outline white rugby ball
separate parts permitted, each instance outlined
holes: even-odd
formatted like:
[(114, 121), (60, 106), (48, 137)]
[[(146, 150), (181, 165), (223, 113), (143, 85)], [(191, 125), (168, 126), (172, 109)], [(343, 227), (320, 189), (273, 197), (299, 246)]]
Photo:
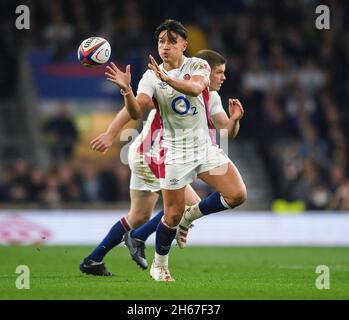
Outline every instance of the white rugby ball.
[(99, 37), (91, 37), (84, 40), (80, 45), (78, 49), (78, 58), (82, 65), (89, 67), (91, 67), (105, 64), (109, 59), (111, 55), (111, 47), (109, 43), (106, 39)]

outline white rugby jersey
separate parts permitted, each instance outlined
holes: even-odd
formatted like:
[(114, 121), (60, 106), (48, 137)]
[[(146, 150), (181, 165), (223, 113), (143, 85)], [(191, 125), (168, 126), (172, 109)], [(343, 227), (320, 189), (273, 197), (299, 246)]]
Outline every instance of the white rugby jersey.
[(152, 109), (149, 113), (147, 118), (143, 125), (143, 128), (140, 134), (136, 138), (130, 146), (133, 150), (141, 154), (147, 154), (151, 156), (157, 156), (159, 152), (159, 142), (162, 128), (160, 114), (157, 109)]
[[(137, 153), (146, 155), (148, 160), (152, 159), (152, 161), (157, 163), (158, 162), (153, 160), (158, 157), (160, 150), (160, 139), (162, 127), (161, 126), (161, 120), (160, 113), (158, 109), (154, 109), (149, 112), (147, 119), (144, 124), (141, 132), (130, 146), (132, 152), (137, 152)], [(222, 103), (220, 96), (217, 91), (210, 91), (209, 94), (210, 97), (209, 102), (209, 106), (210, 114), (214, 115), (220, 112), (225, 112)]]
[[(184, 162), (190, 161), (190, 156), (196, 154), (196, 155), (205, 150), (207, 145), (214, 143), (212, 130), (213, 130), (209, 105), (210, 96), (208, 87), (197, 97), (189, 96), (179, 92), (174, 89), (166, 83), (157, 78), (152, 70), (147, 70), (144, 74), (138, 86), (137, 94), (144, 93), (151, 97), (160, 113), (160, 126), (163, 127), (161, 140), (162, 148), (167, 152), (166, 161), (178, 160)], [(185, 57), (182, 67), (168, 71), (163, 68), (163, 63), (160, 67), (164, 73), (171, 77), (179, 79), (189, 79), (196, 74), (205, 77), (209, 82), (210, 68), (206, 61), (197, 57), (189, 58)]]

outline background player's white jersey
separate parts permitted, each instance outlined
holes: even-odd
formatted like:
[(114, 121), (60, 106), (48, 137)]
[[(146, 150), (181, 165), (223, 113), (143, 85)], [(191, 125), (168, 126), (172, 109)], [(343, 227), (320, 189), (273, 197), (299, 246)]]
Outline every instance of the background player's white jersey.
[[(213, 128), (209, 106), (209, 92), (207, 87), (198, 97), (189, 96), (175, 90), (166, 83), (158, 79), (152, 70), (148, 70), (144, 74), (139, 84), (137, 94), (144, 93), (153, 98), (155, 104), (159, 109), (161, 117), (161, 124), (163, 128), (162, 141), (162, 146), (166, 153), (165, 163), (176, 161), (176, 163), (182, 163), (189, 162), (201, 157), (205, 153), (207, 144), (212, 146), (213, 142), (211, 137)], [(160, 67), (164, 73), (174, 78), (181, 79), (189, 79), (196, 74), (205, 77), (209, 82), (210, 68), (206, 61), (195, 57), (191, 58), (185, 57), (181, 67), (170, 71), (166, 71), (161, 63)]]
[(160, 150), (159, 143), (161, 125), (160, 124), (160, 113), (156, 110), (151, 110), (141, 132), (130, 146), (128, 156), (129, 166), (132, 173), (130, 183), (130, 189), (150, 191), (159, 191), (159, 172), (158, 159)]
[(143, 128), (141, 132), (130, 146), (131, 149), (141, 154), (146, 154), (149, 156), (157, 156), (159, 152), (159, 144), (161, 125), (161, 121), (160, 114), (157, 109), (152, 109), (149, 113), (146, 120), (143, 125)]
[(221, 98), (218, 92), (216, 91), (209, 91), (209, 107), (210, 115), (212, 116), (220, 112), (225, 112), (222, 103)]

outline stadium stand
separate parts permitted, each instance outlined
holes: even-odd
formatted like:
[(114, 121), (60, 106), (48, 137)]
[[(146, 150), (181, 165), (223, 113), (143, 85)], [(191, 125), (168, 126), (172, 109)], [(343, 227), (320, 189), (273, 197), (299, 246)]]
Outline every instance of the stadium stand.
[[(53, 167), (51, 161), (43, 161), (48, 151), (39, 150), (34, 157), (28, 150), (27, 137), (33, 136), (32, 149), (43, 147), (30, 121), (25, 116), (22, 124), (18, 124), (16, 114), (26, 114), (31, 106), (22, 104), (18, 98), (18, 85), (21, 73), (13, 70), (21, 67), (13, 50), (18, 46), (24, 51), (49, 49), (54, 51), (56, 61), (63, 61), (69, 52), (76, 51), (76, 44), (90, 35), (96, 34), (109, 38), (112, 46), (115, 60), (141, 53), (145, 70), (148, 54), (156, 51), (152, 32), (159, 21), (171, 17), (191, 25), (193, 37), (196, 33), (201, 37), (195, 43), (197, 49), (201, 43), (208, 43), (210, 48), (219, 51), (227, 57), (227, 79), (221, 91), (224, 103), (231, 96), (240, 98), (246, 110), (238, 138), (233, 143), (230, 156), (237, 161), (251, 194), (248, 202), (253, 209), (269, 209), (275, 200), (282, 199), (288, 202), (301, 201), (308, 210), (349, 210), (349, 167), (348, 163), (349, 115), (349, 102), (348, 79), (349, 60), (348, 3), (341, 1), (321, 1), (322, 5), (330, 2), (333, 17), (330, 30), (320, 31), (315, 28), (315, 13), (311, 16), (308, 9), (321, 2), (314, 1), (287, 0), (283, 1), (236, 1), (202, 2), (194, 12), (186, 12), (184, 0), (168, 3), (162, 11), (153, 10), (160, 1), (154, 1), (150, 7), (146, 1), (87, 1), (77, 0), (52, 1), (37, 0), (28, 2), (34, 8), (31, 28), (25, 38), (15, 37), (15, 31), (8, 30), (5, 40), (9, 44), (16, 39), (7, 55), (1, 61), (0, 90), (1, 102), (0, 131), (1, 135), (0, 150), (1, 156), (0, 201), (12, 203), (36, 202), (40, 205), (51, 207), (63, 206), (70, 203), (101, 203), (128, 200), (128, 175), (124, 166), (113, 166), (116, 160), (96, 165), (87, 161), (78, 170), (74, 164), (77, 160), (74, 156), (66, 162)], [(196, 184), (202, 195), (208, 192), (202, 184)], [(18, 165), (25, 175), (18, 178)], [(11, 121), (15, 123), (10, 129)]]

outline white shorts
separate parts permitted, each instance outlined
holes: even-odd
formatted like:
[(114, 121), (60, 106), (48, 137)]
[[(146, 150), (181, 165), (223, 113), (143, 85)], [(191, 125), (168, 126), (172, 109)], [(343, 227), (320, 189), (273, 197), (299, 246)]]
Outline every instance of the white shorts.
[(146, 157), (130, 147), (128, 155), (129, 166), (131, 170), (130, 189), (135, 190), (156, 192), (160, 191), (160, 181), (158, 177), (158, 167), (154, 163), (150, 163), (146, 161)]
[(216, 175), (224, 175), (228, 167), (222, 165), (227, 164), (231, 161), (221, 148), (217, 146), (213, 145), (208, 147), (207, 155), (201, 159), (192, 162), (184, 163), (165, 163), (164, 168), (164, 177), (160, 177), (160, 189), (172, 190), (179, 189), (187, 185), (192, 183), (200, 173), (210, 171), (211, 174)]
[(158, 179), (152, 180), (154, 181), (145, 180), (141, 178), (132, 172), (131, 171), (130, 185), (130, 189), (133, 190), (146, 191), (155, 192), (159, 192), (160, 190), (160, 180)]

